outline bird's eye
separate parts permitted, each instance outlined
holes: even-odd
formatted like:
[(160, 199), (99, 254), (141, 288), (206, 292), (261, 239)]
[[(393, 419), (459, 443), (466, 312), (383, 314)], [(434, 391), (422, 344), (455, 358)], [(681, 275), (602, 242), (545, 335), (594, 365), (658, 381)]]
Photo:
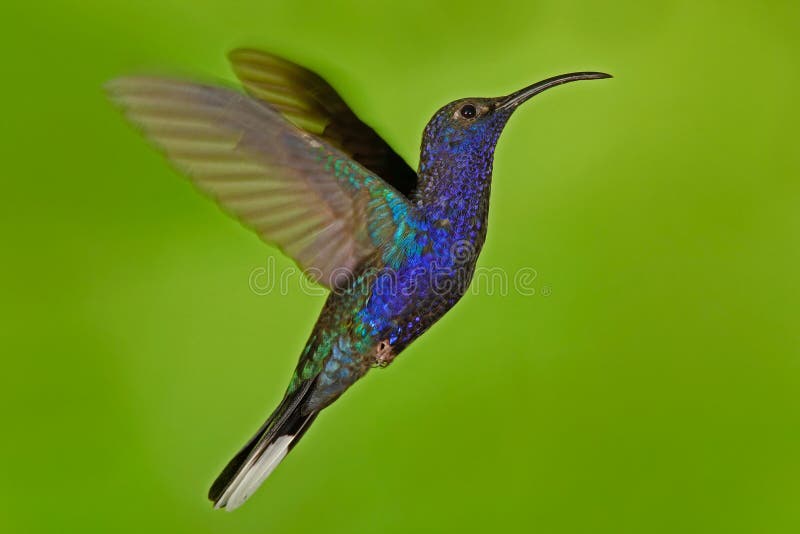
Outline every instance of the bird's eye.
[(475, 117), (477, 112), (474, 106), (470, 104), (467, 104), (461, 107), (460, 112), (461, 116), (467, 119), (471, 119)]

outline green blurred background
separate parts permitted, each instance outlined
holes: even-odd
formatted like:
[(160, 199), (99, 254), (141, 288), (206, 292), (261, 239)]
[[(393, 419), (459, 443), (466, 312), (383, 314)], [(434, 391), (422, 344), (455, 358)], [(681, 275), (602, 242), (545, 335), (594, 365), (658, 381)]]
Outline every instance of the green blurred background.
[[(249, 1), (13, 1), (4, 7), (3, 78), (2, 325), (0, 532), (283, 533), (305, 532), (786, 533), (800, 532), (800, 340), (797, 308), (800, 297), (800, 153), (797, 149), (800, 9), (797, 2), (579, 2), (573, 1), (343, 2)], [(212, 478), (278, 402), (323, 299), (299, 291), (261, 296), (249, 290), (248, 275), (276, 254), (278, 268), (292, 265), (193, 191), (105, 100), (100, 85), (113, 76), (133, 72), (178, 72), (232, 81), (224, 53), (242, 45), (262, 47), (303, 63), (327, 76), (359, 113), (416, 166), (421, 130), (435, 109), (456, 97), (500, 95), (552, 74), (587, 69), (609, 71), (616, 79), (562, 87), (534, 100), (513, 117), (497, 149), (490, 230), (481, 265), (514, 271), (527, 266), (537, 270), (534, 295), (471, 294), (386, 371), (375, 371), (324, 413), (304, 440), (249, 503), (232, 515), (213, 511), (204, 496)]]

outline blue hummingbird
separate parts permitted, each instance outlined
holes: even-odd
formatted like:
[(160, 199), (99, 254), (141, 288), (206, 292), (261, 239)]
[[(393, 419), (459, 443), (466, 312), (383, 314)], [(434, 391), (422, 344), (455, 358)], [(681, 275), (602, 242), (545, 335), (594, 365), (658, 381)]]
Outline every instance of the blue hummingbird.
[(501, 132), (514, 111), (530, 98), (550, 88), (573, 81), (610, 78), (606, 73), (578, 72), (552, 77), (500, 98), (462, 98), (439, 109), (424, 129), (418, 173), (413, 170), (374, 130), (362, 122), (324, 79), (303, 67), (269, 53), (239, 48), (228, 55), (247, 94), (230, 89), (158, 77), (124, 77), (111, 81), (106, 88), (128, 117), (199, 189), (262, 238), (295, 260), (312, 279), (331, 290), (301, 355), (282, 401), (251, 439), (227, 465), (208, 491), (216, 508), (236, 509), (255, 491), (306, 432), (319, 414), (373, 367), (385, 367), (459, 301), (467, 289), (486, 236), (494, 150)]

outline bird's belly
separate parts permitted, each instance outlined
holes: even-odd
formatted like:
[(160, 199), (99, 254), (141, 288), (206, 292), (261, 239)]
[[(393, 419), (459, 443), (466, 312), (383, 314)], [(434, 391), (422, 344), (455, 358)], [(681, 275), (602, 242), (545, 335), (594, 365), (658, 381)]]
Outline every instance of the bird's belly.
[(332, 294), (327, 301), (314, 334), (309, 361), (316, 362), (305, 374), (310, 377), (315, 369), (319, 369), (319, 381), (310, 403), (320, 408), (329, 403), (367, 372), (370, 367), (389, 365), (402, 351), (447, 312), (462, 297), (472, 275), (474, 263), (456, 265), (430, 259), (407, 264), (395, 270), (385, 267), (361, 275), (344, 293)]
[(395, 355), (445, 314), (464, 294), (472, 275), (474, 264), (460, 265), (433, 259), (408, 264), (397, 270), (386, 269), (376, 277), (370, 296), (361, 315), (371, 326), (370, 331), (380, 340), (392, 347)]

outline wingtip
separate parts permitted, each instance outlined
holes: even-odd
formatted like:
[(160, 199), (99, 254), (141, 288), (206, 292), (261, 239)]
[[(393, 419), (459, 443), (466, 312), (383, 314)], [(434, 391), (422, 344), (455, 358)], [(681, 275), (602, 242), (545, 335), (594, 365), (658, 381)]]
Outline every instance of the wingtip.
[(139, 89), (147, 88), (148, 86), (155, 85), (158, 79), (154, 77), (123, 75), (111, 79), (105, 82), (102, 86), (106, 93), (113, 98), (118, 99), (123, 95), (132, 91)]
[(280, 68), (298, 70), (305, 70), (304, 68), (285, 58), (273, 53), (258, 49), (249, 47), (237, 47), (228, 52), (227, 57), (229, 61), (233, 66), (235, 71), (249, 65), (251, 69), (255, 67), (263, 69), (269, 69)]
[(109, 101), (116, 106), (124, 111), (127, 109), (126, 97), (130, 92), (132, 84), (131, 83), (131, 76), (119, 76), (106, 81), (102, 85), (102, 89)]
[(118, 94), (120, 87), (123, 85), (125, 77), (121, 76), (107, 80), (101, 86), (103, 90), (109, 97), (113, 97), (114, 95)]
[(226, 55), (227, 59), (232, 62), (233, 62), (239, 57), (248, 53), (252, 49), (245, 47), (237, 47), (230, 50)]
[(228, 59), (232, 62), (246, 60), (255, 60), (276, 57), (272, 54), (252, 47), (238, 47), (229, 51), (227, 55)]

